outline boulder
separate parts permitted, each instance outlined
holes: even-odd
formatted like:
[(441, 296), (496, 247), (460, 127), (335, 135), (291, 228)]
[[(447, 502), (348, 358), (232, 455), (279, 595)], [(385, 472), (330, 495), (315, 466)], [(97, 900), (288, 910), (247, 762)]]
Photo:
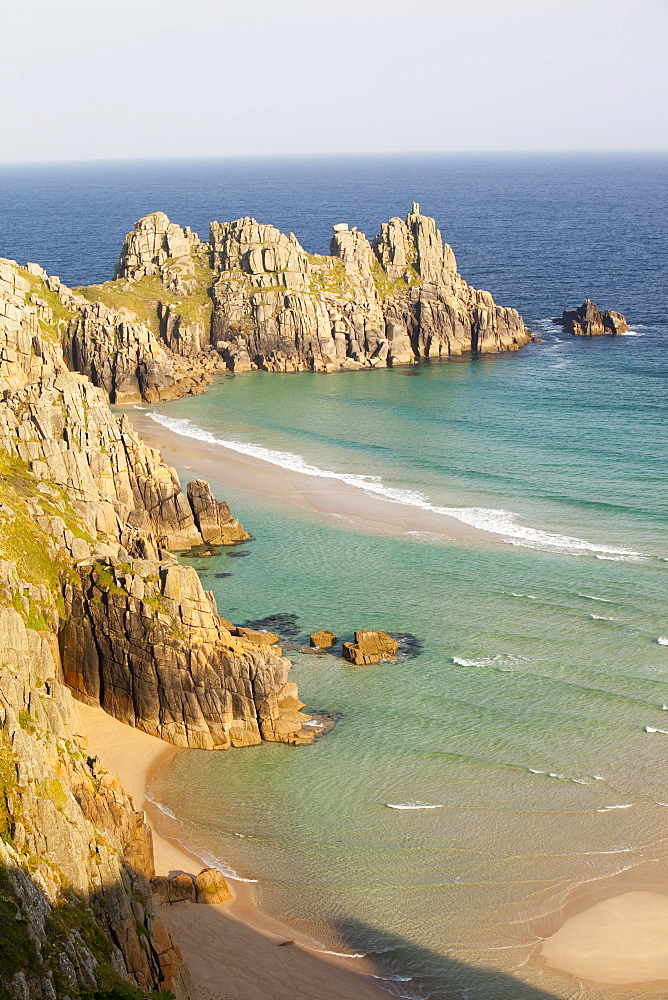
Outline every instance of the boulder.
[(235, 631), (237, 636), (253, 643), (259, 646), (272, 646), (279, 642), (280, 638), (278, 634), (272, 632), (264, 631), (241, 627), (237, 627)]
[(310, 643), (311, 647), (320, 648), (326, 648), (332, 646), (336, 639), (336, 635), (331, 632), (326, 630), (322, 630), (312, 634), (310, 637)]
[(194, 877), (190, 874), (181, 872), (167, 879), (167, 892), (170, 905), (187, 905), (196, 902), (196, 890)]
[(398, 649), (398, 642), (388, 634), (378, 630), (357, 630), (355, 634), (355, 643), (346, 642), (342, 643), (342, 654), (345, 659), (356, 665), (372, 664), (394, 656)]
[(224, 877), (221, 872), (214, 868), (208, 868), (203, 870), (195, 877), (196, 897), (196, 903), (215, 904), (223, 902), (231, 898), (231, 893)]

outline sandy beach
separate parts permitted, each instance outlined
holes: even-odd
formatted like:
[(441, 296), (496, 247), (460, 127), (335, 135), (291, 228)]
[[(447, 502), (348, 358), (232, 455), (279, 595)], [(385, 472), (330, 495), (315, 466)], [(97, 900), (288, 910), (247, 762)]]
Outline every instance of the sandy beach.
[(194, 475), (214, 479), (247, 491), (292, 503), (317, 514), (345, 519), (363, 530), (388, 534), (403, 534), (409, 532), (421, 532), (440, 535), (445, 538), (492, 543), (501, 541), (504, 536), (477, 528), (447, 515), (395, 502), (365, 493), (360, 489), (338, 479), (325, 479), (278, 466), (258, 458), (240, 453), (223, 446), (181, 436), (157, 423), (141, 411), (133, 409), (127, 412), (134, 426), (148, 444), (160, 450), (165, 461), (182, 469), (192, 470)]
[[(389, 995), (369, 978), (343, 967), (333, 956), (319, 955), (298, 944), (283, 945), (291, 939), (290, 928), (270, 919), (255, 906), (252, 886), (230, 880), (233, 900), (217, 905), (160, 906), (161, 915), (183, 952), (195, 989), (196, 1000), (285, 1000), (287, 995), (293, 1000), (380, 1000)], [(119, 777), (137, 808), (144, 810), (153, 834), (156, 874), (178, 871), (195, 873), (205, 866), (201, 860), (161, 832), (162, 814), (145, 794), (153, 775), (182, 751), (116, 720), (100, 709), (79, 704), (83, 733), (88, 737), (90, 749), (105, 768)]]

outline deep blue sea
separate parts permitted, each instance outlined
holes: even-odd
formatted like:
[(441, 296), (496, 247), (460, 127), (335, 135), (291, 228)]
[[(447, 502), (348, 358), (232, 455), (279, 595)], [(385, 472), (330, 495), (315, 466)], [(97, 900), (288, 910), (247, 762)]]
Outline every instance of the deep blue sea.
[[(298, 941), (343, 954), (399, 997), (472, 1000), (610, 999), (629, 995), (538, 970), (535, 951), (572, 901), (640, 885), (668, 891), (668, 327), (666, 292), (668, 156), (561, 155), (178, 161), (0, 169), (1, 255), (39, 263), (71, 285), (110, 279), (123, 237), (140, 216), (159, 209), (206, 237), (209, 223), (248, 215), (295, 233), (309, 252), (327, 252), (332, 223), (346, 221), (373, 237), (388, 217), (406, 214), (415, 199), (436, 220), (466, 280), (519, 310), (544, 341), (514, 353), (331, 376), (254, 373), (223, 377), (205, 394), (150, 408), (154, 418), (187, 436), (221, 443), (214, 485), (254, 536), (241, 550), (193, 562), (225, 615), (238, 622), (281, 615), (302, 698), (310, 709), (336, 713), (336, 729), (309, 749), (270, 745), (222, 754), (188, 751), (160, 776), (152, 790), (174, 835), (244, 879), (255, 880), (261, 907), (288, 920)], [(487, 530), (489, 541), (450, 541), (436, 531), (383, 534), (226, 484), (225, 463), (229, 447), (292, 469), (310, 468), (320, 489), (328, 478), (392, 497), (409, 512), (426, 506)], [(326, 627), (345, 639), (362, 626), (415, 636), (419, 656), (361, 669), (298, 652), (310, 631)], [(619, 338), (573, 338), (551, 320), (585, 299), (626, 313), (632, 332)]]

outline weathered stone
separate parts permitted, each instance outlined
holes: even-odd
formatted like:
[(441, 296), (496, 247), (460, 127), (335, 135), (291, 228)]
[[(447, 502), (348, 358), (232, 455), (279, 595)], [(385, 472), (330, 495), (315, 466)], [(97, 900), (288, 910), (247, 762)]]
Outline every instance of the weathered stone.
[(187, 487), (187, 496), (194, 516), (195, 522), (204, 542), (211, 544), (233, 544), (249, 539), (250, 536), (233, 516), (228, 504), (215, 498), (208, 483), (202, 480), (196, 480), (189, 483)]
[(191, 874), (185, 873), (179, 873), (167, 879), (167, 894), (170, 905), (187, 905), (196, 902), (196, 892), (195, 879)]
[(196, 877), (195, 881), (196, 889), (196, 903), (217, 904), (225, 901), (231, 898), (231, 893), (224, 877), (221, 872), (214, 868), (208, 868), (202, 870)]
[(324, 630), (314, 633), (310, 637), (310, 646), (317, 648), (324, 648), (332, 646), (336, 639), (336, 635), (326, 630)]
[(362, 665), (380, 662), (381, 659), (394, 657), (398, 649), (398, 642), (391, 636), (379, 630), (360, 630), (355, 632), (355, 643), (346, 642), (342, 643), (342, 654), (345, 659), (356, 665)]
[(242, 627), (237, 627), (235, 631), (237, 636), (259, 646), (272, 646), (279, 642), (280, 638), (278, 634), (272, 632)]
[(626, 332), (629, 328), (623, 314), (613, 311), (608, 311), (601, 313), (592, 301), (587, 299), (582, 305), (576, 309), (563, 311), (561, 322), (565, 330), (575, 335), (596, 336), (607, 334), (617, 335)]

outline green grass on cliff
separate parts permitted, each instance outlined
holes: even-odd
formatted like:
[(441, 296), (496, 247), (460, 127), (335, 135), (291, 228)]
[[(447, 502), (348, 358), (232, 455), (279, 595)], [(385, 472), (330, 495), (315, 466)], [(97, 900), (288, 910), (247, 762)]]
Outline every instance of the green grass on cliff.
[(160, 335), (160, 323), (157, 312), (159, 302), (170, 306), (188, 323), (202, 321), (207, 329), (210, 325), (213, 305), (209, 292), (214, 280), (214, 273), (207, 267), (198, 263), (188, 280), (195, 280), (198, 287), (188, 296), (179, 296), (166, 289), (158, 275), (146, 276), (135, 282), (120, 279), (96, 285), (78, 287), (73, 290), (91, 302), (99, 302), (115, 310), (128, 309), (147, 327), (157, 339)]
[[(36, 500), (42, 513), (48, 516), (59, 516), (76, 536), (92, 541), (69, 502), (64, 491), (50, 484), (44, 484), (35, 477), (28, 464), (0, 451), (0, 557), (14, 563), (18, 575), (26, 584), (44, 584), (60, 600), (60, 584), (62, 572), (71, 572), (70, 563), (65, 553), (51, 554), (50, 536), (36, 523), (34, 508), (27, 500)], [(30, 600), (28, 593), (5, 594), (5, 601), (15, 607), (24, 617), (30, 628), (43, 629), (46, 623), (42, 610)], [(40, 492), (40, 486), (50, 492)]]
[(53, 312), (53, 323), (48, 323), (39, 319), (40, 332), (49, 340), (55, 342), (62, 342), (62, 332), (61, 323), (65, 326), (75, 317), (74, 313), (63, 305), (57, 293), (50, 290), (42, 279), (22, 269), (21, 274), (30, 284), (31, 290), (26, 297), (29, 302), (33, 302), (33, 296), (42, 300)]

